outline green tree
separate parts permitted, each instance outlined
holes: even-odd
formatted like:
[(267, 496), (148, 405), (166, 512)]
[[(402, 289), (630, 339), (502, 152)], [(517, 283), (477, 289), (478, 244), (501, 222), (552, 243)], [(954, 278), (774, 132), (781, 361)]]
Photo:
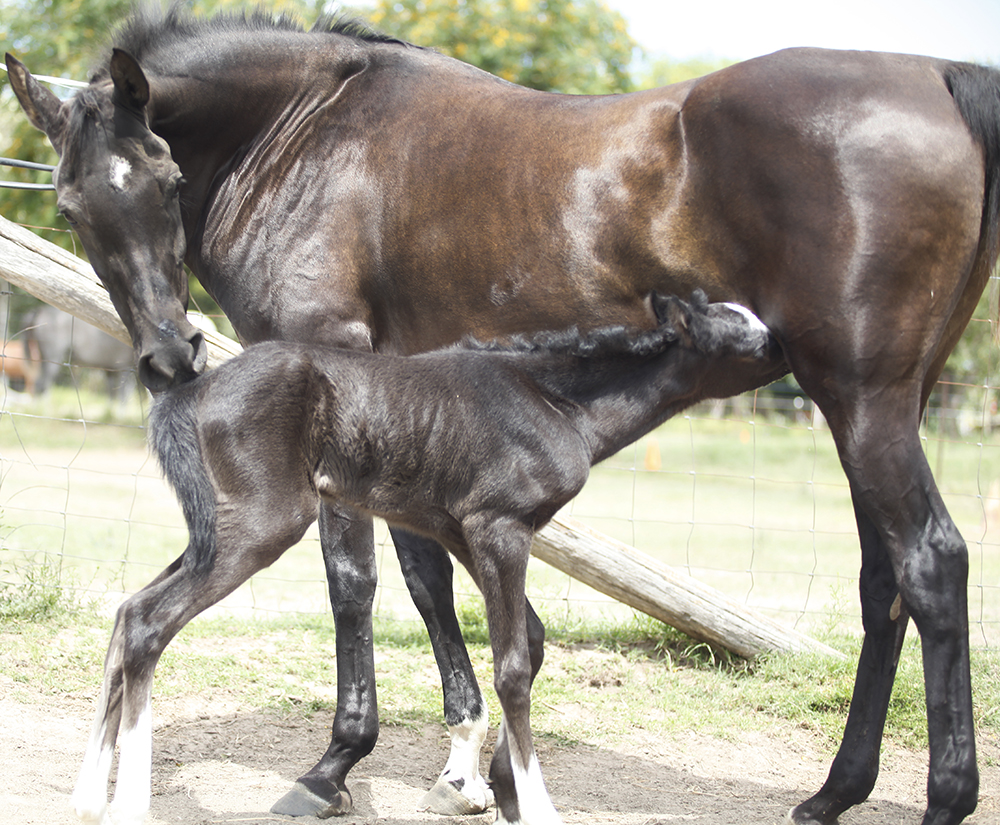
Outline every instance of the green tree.
[(694, 58), (682, 61), (676, 61), (669, 58), (659, 58), (651, 62), (643, 69), (638, 72), (637, 87), (643, 89), (654, 88), (669, 85), (705, 75), (730, 65), (735, 61), (720, 59)]
[[(113, 28), (127, 16), (134, 0), (0, 0), (0, 48), (17, 56), (36, 74), (86, 81), (108, 45)], [(55, 165), (57, 158), (46, 137), (32, 127), (22, 113), (7, 83), (4, 71), (0, 71), (0, 156)], [(0, 214), (10, 220), (34, 227), (49, 240), (71, 250), (81, 251), (64, 222), (58, 215), (52, 192), (0, 189)], [(198, 0), (190, 4), (194, 13), (207, 14), (227, 7), (242, 8), (248, 5), (240, 0)], [(296, 13), (311, 9), (314, 0), (272, 0), (265, 6), (274, 11)], [(5, 179), (46, 183), (47, 175), (2, 167), (0, 173)], [(72, 95), (72, 89), (52, 87), (61, 96)]]
[(361, 12), (377, 29), (418, 45), (429, 46), (522, 86), (568, 93), (601, 94), (629, 91), (632, 87), (629, 67), (636, 45), (628, 33), (624, 18), (599, 0), (417, 0), (377, 0), (373, 9)]

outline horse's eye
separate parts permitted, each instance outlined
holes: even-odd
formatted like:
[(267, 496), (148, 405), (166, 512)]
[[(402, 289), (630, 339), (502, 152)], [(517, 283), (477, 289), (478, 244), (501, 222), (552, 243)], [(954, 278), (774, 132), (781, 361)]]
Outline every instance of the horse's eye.
[(73, 212), (73, 211), (67, 208), (59, 208), (59, 214), (72, 226), (76, 226), (78, 222), (77, 218)]
[(176, 198), (180, 195), (180, 190), (187, 182), (185, 178), (181, 177), (172, 180), (168, 186), (167, 192), (167, 196), (172, 199)]

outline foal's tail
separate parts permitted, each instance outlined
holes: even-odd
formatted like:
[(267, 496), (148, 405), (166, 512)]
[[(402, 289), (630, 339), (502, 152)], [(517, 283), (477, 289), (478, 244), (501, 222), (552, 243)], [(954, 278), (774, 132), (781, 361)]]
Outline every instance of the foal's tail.
[(986, 270), (974, 273), (974, 277), (981, 275), (984, 280), (993, 270), (1000, 252), (1000, 70), (966, 63), (952, 63), (946, 67), (943, 77), (960, 113), (974, 138), (983, 148), (985, 159), (985, 186), (979, 250), (976, 266)]
[(216, 555), (216, 496), (202, 457), (196, 426), (196, 394), (188, 384), (175, 390), (163, 393), (155, 399), (149, 417), (149, 440), (164, 473), (179, 499), (189, 531), (189, 544), (183, 559), (183, 564), (201, 570), (211, 567)]

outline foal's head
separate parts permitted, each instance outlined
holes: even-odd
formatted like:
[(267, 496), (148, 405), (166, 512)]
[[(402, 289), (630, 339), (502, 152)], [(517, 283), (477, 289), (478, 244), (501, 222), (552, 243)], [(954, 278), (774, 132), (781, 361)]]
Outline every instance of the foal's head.
[(127, 54), (116, 49), (110, 63), (110, 80), (96, 81), (65, 103), (39, 84), (21, 63), (8, 54), (6, 60), (11, 84), (31, 123), (46, 133), (61, 159), (54, 173), (59, 210), (76, 231), (132, 338), (142, 383), (154, 392), (188, 380), (204, 370), (207, 352), (203, 336), (186, 318), (188, 291), (183, 262), (186, 246), (178, 200), (182, 178), (166, 143), (148, 129), (146, 111), (150, 93), (148, 83), (137, 63)]
[(650, 301), (661, 329), (669, 330), (686, 350), (697, 354), (702, 398), (722, 398), (765, 385), (787, 373), (788, 367), (779, 344), (764, 323), (745, 307), (729, 303), (709, 303), (706, 294), (700, 289), (694, 292), (689, 303), (674, 296), (662, 296), (653, 292)]

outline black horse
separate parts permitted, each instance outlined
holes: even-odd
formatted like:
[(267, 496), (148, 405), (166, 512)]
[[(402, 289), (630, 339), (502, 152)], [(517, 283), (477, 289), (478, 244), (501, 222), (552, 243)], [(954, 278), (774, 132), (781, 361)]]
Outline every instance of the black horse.
[[(861, 600), (866, 635), (843, 743), (823, 789), (792, 811), (793, 822), (826, 824), (869, 795), (877, 777), (881, 736), (900, 646), (911, 614), (921, 631), (928, 702), (930, 761), (926, 825), (956, 824), (975, 807), (978, 787), (968, 660), (966, 548), (937, 491), (917, 433), (923, 407), (948, 355), (964, 329), (997, 259), (1000, 212), (1000, 75), (991, 69), (925, 57), (814, 50), (782, 51), (662, 90), (608, 97), (572, 97), (524, 90), (433, 52), (324, 20), (311, 33), (260, 17), (193, 22), (176, 10), (133, 17), (119, 34), (111, 60), (75, 98), (63, 103), (41, 87), (18, 61), (8, 57), (9, 79), (30, 120), (47, 133), (61, 157), (54, 177), (62, 213), (73, 223), (134, 340), (141, 380), (152, 389), (190, 380), (204, 368), (205, 341), (183, 316), (187, 298), (182, 259), (220, 303), (245, 343), (274, 338), (399, 354), (429, 350), (471, 333), (483, 339), (529, 330), (648, 323), (644, 300), (651, 290), (682, 295), (701, 285), (711, 298), (747, 305), (772, 329), (795, 376), (826, 416), (850, 484), (862, 544)], [(376, 582), (370, 520), (348, 509), (324, 504), (319, 523), (337, 626), (338, 702), (330, 749), (274, 810), (295, 813), (336, 813), (348, 807), (344, 778), (377, 739), (370, 608)], [(457, 746), (438, 787), (472, 809), (486, 797), (471, 768), (459, 776), (460, 755), (474, 753), (484, 708), (449, 600), (430, 599), (450, 589), (451, 566), (433, 542), (395, 529), (394, 538), (408, 584), (430, 632), (445, 689), (445, 714)]]
[(772, 380), (788, 371), (779, 347), (759, 320), (725, 304), (710, 304), (697, 292), (692, 304), (652, 294), (649, 306), (661, 325), (640, 335), (615, 326), (582, 337), (575, 331), (541, 336), (512, 347), (462, 346), (407, 358), (288, 343), (262, 343), (198, 379), (160, 394), (150, 415), (150, 442), (181, 501), (190, 534), (185, 552), (150, 584), (120, 607), (106, 660), (102, 701), (73, 801), (83, 817), (101, 822), (106, 810), (108, 773), (119, 727), (122, 741), (114, 808), (119, 822), (140, 823), (149, 807), (151, 688), (156, 662), (171, 639), (190, 619), (228, 594), (295, 544), (318, 515), (320, 499), (341, 503), (439, 541), (465, 565), (484, 595), (494, 659), (494, 681), (504, 715), (489, 774), (502, 823), (556, 823), (560, 820), (547, 795), (532, 744), (529, 716), (531, 685), (542, 663), (544, 629), (523, 594), (532, 535), (583, 487), (591, 467), (701, 398), (724, 397)]

